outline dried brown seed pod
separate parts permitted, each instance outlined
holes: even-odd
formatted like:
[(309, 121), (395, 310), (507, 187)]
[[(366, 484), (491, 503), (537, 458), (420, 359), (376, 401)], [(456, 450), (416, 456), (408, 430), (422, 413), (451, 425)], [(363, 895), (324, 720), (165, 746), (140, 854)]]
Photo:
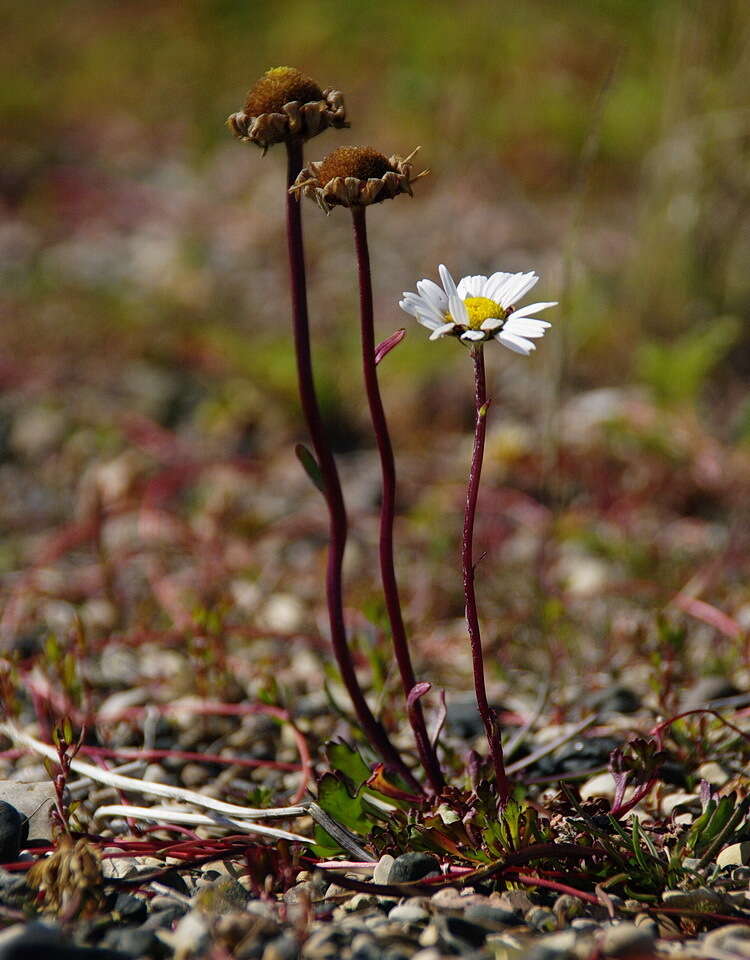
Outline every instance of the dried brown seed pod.
[(389, 158), (370, 147), (340, 147), (333, 151), (321, 161), (311, 162), (302, 169), (290, 191), (314, 199), (327, 214), (335, 206), (352, 206), (378, 203), (403, 193), (412, 195), (411, 185), (429, 172), (425, 170), (412, 177), (412, 160), (419, 147), (405, 158), (394, 155)]
[(271, 69), (261, 76), (248, 94), (243, 110), (229, 116), (227, 123), (237, 137), (245, 142), (253, 142), (265, 151), (274, 144), (294, 139), (308, 140), (331, 126), (337, 128), (348, 127), (343, 97), (340, 91), (329, 88), (323, 89), (311, 78), (292, 67), (285, 66)]

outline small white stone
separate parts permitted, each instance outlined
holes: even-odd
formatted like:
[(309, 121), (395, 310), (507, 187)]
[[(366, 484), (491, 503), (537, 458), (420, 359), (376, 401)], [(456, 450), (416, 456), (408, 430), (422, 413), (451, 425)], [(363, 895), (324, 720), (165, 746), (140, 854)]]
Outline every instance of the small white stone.
[(391, 867), (395, 860), (393, 856), (387, 854), (382, 856), (374, 868), (373, 875), (373, 882), (380, 884), (387, 884)]
[(668, 816), (674, 812), (678, 807), (685, 806), (693, 806), (700, 803), (700, 798), (698, 794), (686, 793), (676, 792), (678, 793), (672, 793), (664, 797), (661, 802), (661, 807), (664, 814)]
[(716, 862), (719, 867), (734, 866), (744, 866), (750, 864), (750, 841), (746, 841), (733, 844), (723, 849), (716, 858)]
[(729, 778), (727, 774), (719, 764), (712, 761), (703, 764), (696, 770), (696, 774), (702, 779), (715, 786), (723, 786)]
[(615, 782), (613, 776), (608, 772), (604, 772), (590, 779), (581, 787), (580, 796), (583, 801), (595, 797), (606, 797), (612, 799), (615, 793)]

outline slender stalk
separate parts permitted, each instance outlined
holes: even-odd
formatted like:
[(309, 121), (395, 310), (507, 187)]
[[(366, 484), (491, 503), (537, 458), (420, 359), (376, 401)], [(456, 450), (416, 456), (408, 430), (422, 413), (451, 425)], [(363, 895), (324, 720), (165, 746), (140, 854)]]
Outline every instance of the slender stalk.
[[(335, 461), (325, 433), (315, 390), (311, 356), (300, 201), (287, 190), (286, 209), (288, 247), (292, 300), (294, 338), (299, 391), (302, 409), (323, 480), (324, 492), (329, 514), (330, 544), (327, 563), (326, 592), (333, 649), (343, 681), (351, 700), (359, 723), (365, 736), (386, 762), (397, 770), (411, 786), (421, 790), (418, 783), (389, 739), (384, 729), (371, 712), (357, 679), (347, 638), (343, 610), (342, 567), (348, 527), (341, 486)], [(302, 140), (288, 140), (287, 189), (293, 185), (302, 167)]]
[(366, 206), (358, 205), (351, 208), (359, 277), (362, 359), (365, 387), (380, 458), (383, 491), (380, 515), (379, 559), (386, 606), (390, 624), (395, 654), (419, 756), (430, 786), (438, 794), (444, 786), (444, 780), (437, 756), (428, 736), (421, 704), (417, 698), (408, 699), (416, 683), (403, 620), (395, 571), (393, 535), (396, 491), (396, 475), (393, 451), (378, 382), (376, 363), (371, 275), (366, 226)]
[(510, 795), (510, 790), (504, 762), (500, 732), (496, 715), (489, 706), (486, 692), (483, 656), (475, 590), (475, 571), (473, 559), (473, 533), (485, 443), (487, 410), (488, 406), (483, 348), (481, 344), (470, 348), (474, 367), (475, 403), (476, 417), (473, 450), (467, 491), (461, 552), (466, 616), (471, 646), (475, 689), (478, 708), (483, 721), (495, 772), (496, 787), (500, 806), (505, 807)]

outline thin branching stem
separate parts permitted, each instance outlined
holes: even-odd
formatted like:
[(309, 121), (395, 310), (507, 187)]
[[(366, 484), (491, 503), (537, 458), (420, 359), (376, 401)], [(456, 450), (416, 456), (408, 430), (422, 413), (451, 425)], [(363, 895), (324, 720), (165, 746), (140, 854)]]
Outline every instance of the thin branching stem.
[(478, 709), (484, 725), (494, 769), (498, 800), (501, 807), (506, 805), (510, 795), (509, 784), (504, 762), (500, 731), (496, 715), (489, 705), (486, 692), (483, 655), (475, 591), (475, 569), (473, 557), (473, 539), (476, 510), (485, 443), (488, 404), (483, 348), (481, 344), (471, 348), (474, 371), (475, 401), (475, 426), (473, 450), (467, 491), (461, 552), (466, 617), (471, 646), (474, 681)]
[[(341, 486), (335, 461), (325, 433), (315, 390), (311, 356), (300, 201), (287, 190), (286, 212), (287, 216), (287, 235), (292, 298), (294, 338), (299, 390), (302, 408), (322, 478), (329, 515), (330, 544), (327, 565), (326, 588), (332, 644), (341, 675), (363, 733), (385, 762), (393, 767), (415, 788), (421, 789), (384, 730), (369, 708), (357, 678), (346, 634), (343, 607), (342, 567), (347, 536), (347, 519)], [(293, 185), (302, 167), (302, 140), (287, 140), (288, 169), (287, 188)]]
[(416, 683), (401, 607), (395, 570), (393, 537), (396, 494), (396, 472), (392, 446), (377, 375), (371, 273), (366, 224), (366, 206), (355, 205), (351, 207), (359, 280), (362, 358), (364, 380), (370, 413), (380, 458), (382, 482), (382, 497), (380, 515), (379, 555), (382, 583), (395, 654), (419, 756), (430, 786), (436, 794), (444, 788), (444, 779), (436, 753), (429, 739), (421, 705), (418, 698), (409, 696)]

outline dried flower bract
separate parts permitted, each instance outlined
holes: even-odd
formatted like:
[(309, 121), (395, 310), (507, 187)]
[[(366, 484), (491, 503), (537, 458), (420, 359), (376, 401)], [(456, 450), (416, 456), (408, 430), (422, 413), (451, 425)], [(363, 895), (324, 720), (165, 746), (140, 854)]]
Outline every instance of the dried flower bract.
[(369, 147), (339, 147), (321, 161), (311, 162), (302, 169), (290, 191), (313, 198), (327, 214), (334, 206), (354, 206), (378, 203), (403, 193), (412, 195), (411, 185), (417, 180), (426, 175), (428, 170), (412, 176), (412, 161), (419, 147), (405, 158), (394, 155), (389, 158)]
[(338, 128), (348, 127), (342, 92), (328, 88), (323, 89), (311, 78), (291, 67), (272, 68), (260, 78), (248, 94), (243, 110), (229, 116), (227, 123), (237, 137), (243, 141), (255, 143), (265, 151), (274, 144), (296, 138), (307, 140), (322, 132), (330, 126)]

